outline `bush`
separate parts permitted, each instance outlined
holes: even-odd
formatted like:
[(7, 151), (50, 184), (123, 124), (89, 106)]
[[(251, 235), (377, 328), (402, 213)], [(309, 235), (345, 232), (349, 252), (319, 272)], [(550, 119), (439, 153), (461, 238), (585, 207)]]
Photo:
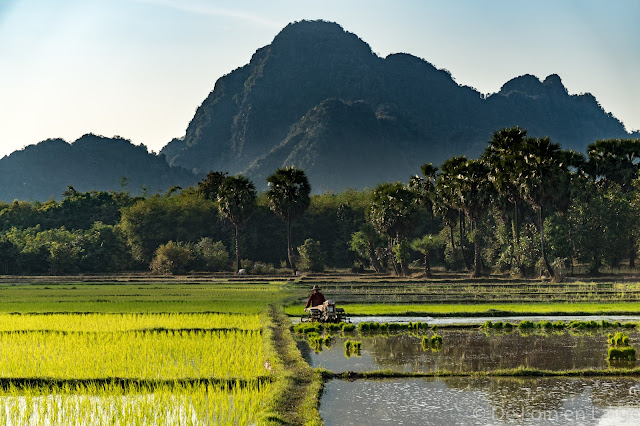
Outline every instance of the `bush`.
[(192, 250), (190, 245), (179, 242), (177, 243), (170, 241), (168, 243), (158, 247), (151, 263), (150, 268), (153, 273), (164, 274), (174, 274), (187, 272), (192, 260)]
[(211, 272), (222, 271), (228, 269), (229, 265), (229, 254), (224, 244), (220, 241), (215, 242), (210, 238), (202, 238), (195, 246), (194, 249), (197, 257), (199, 269)]
[(307, 239), (302, 246), (297, 247), (300, 257), (300, 265), (303, 270), (307, 270), (313, 272), (319, 272), (324, 271), (326, 255), (324, 251), (322, 250), (319, 242), (312, 239)]
[(271, 264), (262, 262), (255, 262), (248, 259), (242, 259), (242, 265), (244, 269), (246, 269), (249, 274), (254, 275), (275, 275), (276, 271), (275, 267)]

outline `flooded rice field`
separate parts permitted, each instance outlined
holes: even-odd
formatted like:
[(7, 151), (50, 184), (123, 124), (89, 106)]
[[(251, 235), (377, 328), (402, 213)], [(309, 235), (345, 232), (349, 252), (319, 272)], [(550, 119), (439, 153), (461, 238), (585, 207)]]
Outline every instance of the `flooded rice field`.
[[(597, 330), (589, 332), (573, 332), (569, 331), (525, 333), (517, 330), (507, 333), (494, 331), (441, 329), (437, 333), (444, 338), (440, 350), (422, 349), (422, 336), (432, 336), (432, 331), (410, 333), (406, 332), (382, 334), (368, 333), (354, 334), (348, 337), (334, 337), (332, 344), (318, 352), (311, 349), (305, 340), (299, 343), (303, 355), (312, 367), (321, 367), (334, 372), (354, 371), (361, 372), (379, 370), (391, 370), (401, 372), (425, 372), (438, 371), (471, 372), (524, 367), (548, 370), (599, 369), (608, 367), (607, 357), (607, 330)], [(359, 356), (346, 357), (344, 343), (347, 338), (360, 340), (362, 344)], [(632, 345), (639, 347), (640, 335), (636, 330), (627, 330)], [(625, 362), (622, 367), (635, 367), (637, 362)]]
[(408, 316), (350, 316), (351, 323), (369, 322), (388, 323), (397, 322), (401, 323), (416, 322), (426, 322), (430, 325), (457, 325), (461, 324), (478, 325), (484, 324), (486, 321), (499, 322), (510, 322), (516, 324), (524, 320), (529, 320), (534, 322), (545, 321), (562, 321), (567, 322), (574, 321), (588, 321), (592, 320), (599, 321), (605, 320), (611, 322), (640, 322), (640, 316), (626, 315), (540, 315), (536, 316), (503, 316), (481, 317), (430, 317)]
[(571, 424), (582, 425), (631, 425), (640, 423), (640, 382), (634, 378), (464, 378), (360, 380), (355, 381), (333, 380), (326, 382), (320, 406), (321, 416), (327, 425), (424, 425), (536, 425), (540, 424), (559, 425)]

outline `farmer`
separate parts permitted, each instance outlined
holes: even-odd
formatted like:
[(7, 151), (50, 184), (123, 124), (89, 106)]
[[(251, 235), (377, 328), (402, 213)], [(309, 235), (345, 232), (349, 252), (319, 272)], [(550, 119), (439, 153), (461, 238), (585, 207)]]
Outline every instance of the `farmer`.
[(323, 294), (319, 291), (321, 289), (316, 285), (315, 284), (312, 288), (313, 292), (309, 297), (305, 306), (306, 311), (309, 307), (313, 307), (320, 306), (325, 302), (325, 298)]

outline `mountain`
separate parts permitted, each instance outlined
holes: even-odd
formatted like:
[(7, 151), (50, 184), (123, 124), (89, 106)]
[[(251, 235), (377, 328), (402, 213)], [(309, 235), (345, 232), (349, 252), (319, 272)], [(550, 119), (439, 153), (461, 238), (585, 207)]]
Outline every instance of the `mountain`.
[[(163, 191), (175, 185), (188, 186), (196, 183), (199, 179), (186, 169), (169, 166), (164, 157), (149, 153), (145, 147), (133, 145), (130, 141), (119, 138), (107, 138), (90, 134), (86, 134), (71, 144), (61, 139), (50, 139), (14, 152), (0, 160), (0, 199), (8, 202), (15, 199), (43, 201), (53, 197), (60, 199), (64, 190), (70, 185), (80, 192), (95, 190), (127, 190), (134, 194), (143, 192), (145, 187), (148, 192)], [(123, 177), (127, 179), (126, 187), (122, 187)]]
[(570, 95), (556, 74), (541, 81), (530, 75), (520, 76), (506, 83), (499, 92), (486, 97), (472, 88), (458, 85), (448, 72), (412, 55), (401, 53), (382, 58), (374, 54), (369, 46), (354, 34), (344, 31), (338, 24), (322, 21), (302, 21), (287, 25), (269, 45), (257, 50), (248, 64), (220, 78), (189, 124), (183, 138), (171, 140), (162, 151), (171, 165), (181, 166), (198, 173), (216, 170), (247, 174), (262, 188), (265, 176), (282, 166), (294, 165), (307, 171), (316, 190), (371, 186), (386, 180), (407, 180), (425, 161), (437, 164), (454, 155), (478, 156), (495, 130), (516, 125), (526, 128), (531, 136), (549, 136), (565, 148), (583, 151), (589, 143), (602, 138), (632, 138), (619, 120), (604, 111), (591, 94)]

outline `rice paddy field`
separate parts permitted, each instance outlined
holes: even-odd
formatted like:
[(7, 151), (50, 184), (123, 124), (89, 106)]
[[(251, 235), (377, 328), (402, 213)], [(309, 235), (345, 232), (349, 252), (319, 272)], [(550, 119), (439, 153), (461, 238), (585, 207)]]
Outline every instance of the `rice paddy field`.
[(122, 424), (256, 424), (269, 409), (274, 379), (272, 363), (276, 363), (264, 337), (264, 328), (270, 324), (264, 312), (267, 305), (276, 303), (288, 294), (281, 283), (82, 283), (22, 283), (0, 283), (0, 411), (0, 424)]
[[(538, 281), (442, 279), (438, 280), (348, 277), (344, 275), (269, 279), (254, 278), (169, 277), (161, 280), (143, 275), (103, 277), (0, 277), (0, 424), (78, 424), (150, 425), (155, 424), (322, 424), (321, 413), (329, 425), (354, 407), (333, 390), (343, 378), (358, 379), (361, 388), (388, 376), (398, 380), (398, 390), (437, 386), (447, 396), (444, 386), (454, 382), (415, 382), (417, 377), (430, 380), (442, 376), (461, 377), (483, 390), (480, 382), (498, 383), (496, 376), (544, 375), (571, 376), (639, 375), (635, 360), (614, 371), (606, 360), (608, 332), (621, 330), (628, 333), (631, 344), (640, 345), (636, 325), (606, 325), (575, 336), (572, 330), (535, 326), (532, 331), (523, 330), (514, 320), (512, 333), (467, 323), (466, 328), (432, 328), (427, 317), (507, 317), (533, 315), (561, 315), (640, 314), (640, 285), (630, 279), (552, 284)], [(304, 303), (312, 285), (319, 284), (326, 297), (334, 300), (352, 316), (418, 316), (423, 323), (379, 326), (387, 331), (366, 331), (362, 325), (317, 330), (316, 336), (295, 332), (291, 323), (303, 313)], [(557, 360), (556, 353), (565, 353), (568, 359)], [(328, 406), (328, 401), (335, 397), (338, 406)], [(372, 407), (362, 406), (366, 414)], [(477, 404), (488, 405), (483, 398)]]

